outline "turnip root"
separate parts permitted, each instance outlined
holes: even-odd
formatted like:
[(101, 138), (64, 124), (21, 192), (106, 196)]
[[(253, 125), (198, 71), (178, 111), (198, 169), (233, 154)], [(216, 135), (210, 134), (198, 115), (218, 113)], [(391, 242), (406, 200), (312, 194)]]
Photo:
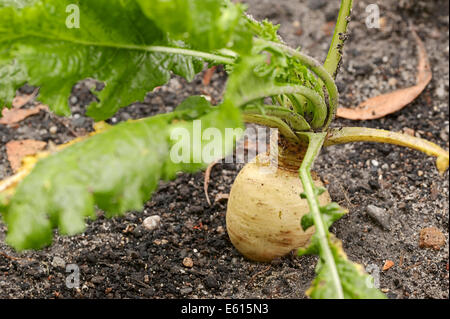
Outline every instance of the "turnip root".
[[(227, 230), (232, 243), (238, 251), (250, 260), (266, 262), (285, 255), (294, 249), (306, 246), (314, 231), (314, 226), (304, 231), (301, 225), (301, 218), (310, 211), (306, 198), (301, 200), (300, 195), (303, 191), (303, 187), (298, 175), (298, 171), (286, 166), (281, 163), (269, 173), (264, 166), (271, 165), (263, 163), (258, 155), (255, 162), (246, 164), (236, 178), (232, 187), (228, 203), (226, 218)], [(319, 198), (320, 205), (325, 205), (331, 202), (328, 192), (324, 192)], [(320, 179), (313, 180), (317, 186), (323, 186)]]

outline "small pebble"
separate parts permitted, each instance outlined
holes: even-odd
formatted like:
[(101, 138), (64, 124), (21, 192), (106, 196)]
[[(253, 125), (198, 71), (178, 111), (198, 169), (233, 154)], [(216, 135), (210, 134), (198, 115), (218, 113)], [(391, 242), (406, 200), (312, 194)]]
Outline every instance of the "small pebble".
[(69, 102), (71, 102), (69, 103), (73, 105), (75, 104), (79, 101), (78, 100), (77, 96), (71, 96)]
[(152, 216), (151, 216), (144, 219), (143, 224), (144, 228), (150, 231), (152, 231), (158, 228), (159, 228), (160, 224), (161, 224), (161, 220), (160, 216), (156, 215)]
[(49, 130), (50, 133), (52, 134), (56, 134), (58, 130), (59, 129), (55, 126), (51, 126)]
[(446, 142), (449, 140), (449, 127), (448, 125), (440, 131), (440, 135), (439, 133), (441, 139)]
[(225, 231), (223, 227), (224, 226), (219, 226), (216, 228), (216, 232), (219, 234), (223, 234)]
[(206, 277), (204, 283), (207, 288), (211, 289), (215, 289), (219, 288), (219, 285), (217, 281), (213, 276), (210, 275)]
[(161, 239), (155, 239), (153, 242), (154, 244), (159, 246), (160, 245), (164, 245), (168, 243), (168, 240), (164, 239), (160, 240)]
[(390, 78), (388, 81), (389, 86), (394, 87), (396, 86), (397, 82), (398, 82), (396, 78)]
[(379, 166), (379, 162), (376, 160), (372, 160), (371, 162), (373, 166), (378, 167)]
[(313, 10), (317, 10), (322, 8), (326, 6), (327, 2), (326, 0), (309, 0), (307, 4), (309, 8)]
[(446, 94), (445, 88), (444, 85), (440, 85), (436, 90), (436, 93), (437, 97), (441, 98), (445, 98)]
[(374, 205), (368, 205), (367, 208), (367, 213), (374, 221), (380, 225), (383, 229), (388, 230), (390, 229), (390, 217), (386, 211), (382, 208), (378, 207)]
[(415, 130), (407, 127), (405, 127), (404, 129), (403, 127), (403, 132), (408, 135), (413, 136), (415, 136)]
[(53, 258), (52, 263), (51, 263), (53, 267), (58, 268), (64, 268), (66, 267), (66, 263), (65, 263), (64, 259), (60, 258), (62, 257), (55, 257)]
[(180, 289), (180, 293), (183, 294), (188, 294), (192, 292), (193, 290), (192, 288), (188, 287)]
[(194, 264), (192, 259), (188, 257), (185, 257), (183, 260), (183, 265), (188, 268), (192, 268)]
[(393, 261), (389, 260), (386, 260), (384, 266), (383, 265), (382, 271), (385, 271), (391, 268), (395, 265)]
[(92, 283), (97, 284), (101, 284), (105, 279), (105, 277), (101, 276), (94, 276), (91, 280)]

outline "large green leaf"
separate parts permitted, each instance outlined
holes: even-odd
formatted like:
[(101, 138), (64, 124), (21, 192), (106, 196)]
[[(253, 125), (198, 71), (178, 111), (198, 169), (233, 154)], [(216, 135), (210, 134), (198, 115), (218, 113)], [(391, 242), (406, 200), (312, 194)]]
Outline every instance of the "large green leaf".
[[(185, 32), (195, 32), (183, 42), (169, 37), (166, 29), (159, 29), (169, 17), (145, 15), (136, 0), (98, 0), (94, 1), (82, 0), (49, 0), (21, 1), (18, 5), (5, 0), (0, 0), (0, 73), (6, 76), (1, 79), (0, 98), (0, 106), (9, 103), (17, 88), (26, 81), (33, 85), (41, 87), (39, 99), (50, 106), (57, 114), (68, 115), (70, 111), (67, 100), (73, 85), (80, 80), (90, 77), (106, 82), (106, 86), (101, 92), (96, 93), (100, 102), (91, 104), (87, 114), (98, 120), (105, 119), (113, 115), (118, 109), (143, 98), (148, 91), (167, 82), (171, 71), (190, 80), (201, 70), (203, 65), (199, 59), (183, 54), (168, 53), (160, 47), (191, 48), (197, 46), (201, 48), (217, 48), (236, 38), (241, 38), (239, 29), (241, 8), (227, 3), (226, 12), (222, 1), (209, 1), (209, 5), (190, 13), (190, 22)], [(73, 26), (75, 11), (71, 11), (70, 5), (75, 4), (79, 10), (79, 27), (68, 28), (66, 22)], [(220, 23), (209, 24), (205, 17), (216, 18), (218, 13), (230, 13), (221, 17)], [(205, 34), (214, 41), (207, 45), (200, 44)], [(192, 7), (198, 5), (198, 1), (190, 0), (184, 4)], [(179, 1), (163, 1), (170, 6), (178, 5)], [(172, 15), (171, 18), (183, 21), (184, 17)], [(141, 5), (149, 4), (153, 1), (141, 1)], [(10, 71), (12, 67), (19, 69), (19, 73)], [(245, 41), (246, 45), (250, 46), (251, 41)], [(163, 10), (160, 14), (170, 14)]]
[(240, 4), (235, 5), (226, 0), (175, 0), (171, 1), (163, 0), (137, 0), (141, 6), (145, 14), (152, 19), (159, 28), (167, 32), (172, 38), (180, 40), (190, 44), (194, 48), (200, 50), (208, 51), (226, 48), (233, 49), (239, 51), (243, 49), (249, 49), (251, 44), (251, 34), (246, 26), (245, 16), (243, 14), (243, 8)]
[[(81, 232), (85, 229), (85, 221), (86, 217), (95, 218), (94, 206), (104, 210), (109, 217), (121, 214), (130, 210), (141, 210), (145, 201), (149, 199), (161, 179), (172, 179), (178, 171), (192, 172), (204, 167), (207, 163), (203, 156), (196, 162), (196, 151), (202, 153), (213, 145), (220, 148), (222, 156), (233, 149), (234, 141), (225, 141), (225, 128), (240, 128), (242, 124), (239, 111), (230, 103), (224, 103), (219, 108), (211, 106), (204, 98), (192, 97), (187, 100), (174, 112), (144, 119), (120, 124), (83, 141), (74, 144), (39, 161), (29, 175), (18, 186), (11, 198), (0, 198), (3, 205), (0, 209), (8, 227), (7, 242), (18, 250), (42, 247), (51, 243), (53, 228), (58, 227), (61, 233), (70, 235)], [(185, 162), (174, 161), (173, 148), (180, 145), (188, 151)], [(217, 133), (213, 139), (203, 134), (209, 128), (215, 128)], [(195, 136), (200, 136), (202, 142), (197, 150), (195, 146)], [(188, 134), (189, 139), (178, 139), (179, 132)], [(193, 132), (196, 127), (199, 131)]]

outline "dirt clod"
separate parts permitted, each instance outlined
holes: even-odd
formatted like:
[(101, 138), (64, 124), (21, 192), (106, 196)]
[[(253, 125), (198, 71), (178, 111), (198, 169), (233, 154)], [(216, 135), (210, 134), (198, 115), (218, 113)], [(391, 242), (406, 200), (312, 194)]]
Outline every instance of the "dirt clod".
[(434, 227), (428, 227), (426, 228), (425, 228), (420, 231), (419, 246), (421, 248), (431, 248), (435, 250), (439, 250), (445, 243), (445, 237), (442, 232), (438, 229)]

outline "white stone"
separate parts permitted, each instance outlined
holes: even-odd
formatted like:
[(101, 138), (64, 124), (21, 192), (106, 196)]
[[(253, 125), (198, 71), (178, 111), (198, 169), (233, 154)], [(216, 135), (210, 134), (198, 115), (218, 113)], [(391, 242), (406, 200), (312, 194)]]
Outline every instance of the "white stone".
[(64, 268), (66, 267), (66, 263), (65, 263), (64, 259), (60, 258), (62, 257), (55, 257), (53, 258), (52, 263), (51, 263), (53, 267), (58, 268)]
[(160, 226), (161, 222), (161, 220), (160, 216), (156, 215), (152, 216), (151, 216), (144, 219), (143, 224), (144, 228), (151, 231), (156, 229)]

